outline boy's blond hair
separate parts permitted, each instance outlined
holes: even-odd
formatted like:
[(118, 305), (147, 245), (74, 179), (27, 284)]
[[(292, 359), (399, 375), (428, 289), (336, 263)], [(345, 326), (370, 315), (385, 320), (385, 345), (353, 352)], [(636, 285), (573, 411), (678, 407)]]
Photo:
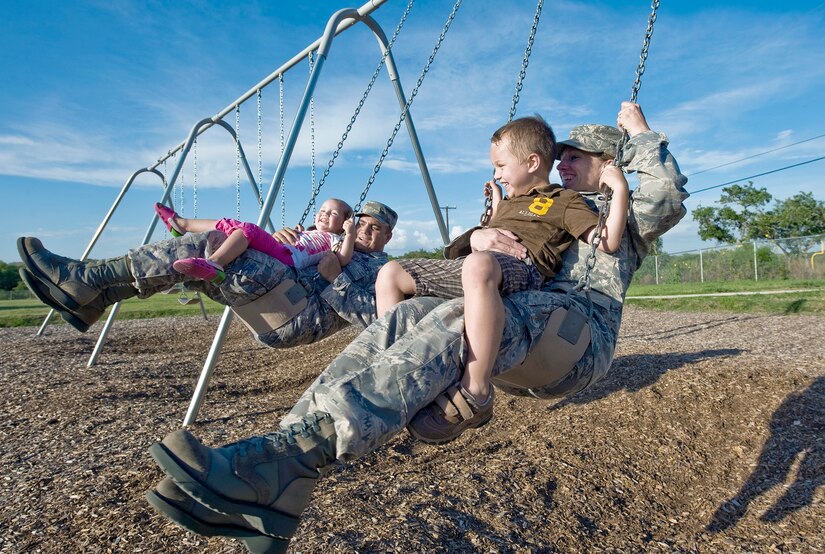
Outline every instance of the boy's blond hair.
[(509, 138), (509, 148), (514, 156), (523, 162), (533, 153), (538, 155), (548, 168), (552, 168), (555, 159), (556, 145), (556, 137), (551, 127), (539, 114), (516, 119), (504, 125), (494, 132), (491, 138), (491, 143), (499, 144), (505, 137)]

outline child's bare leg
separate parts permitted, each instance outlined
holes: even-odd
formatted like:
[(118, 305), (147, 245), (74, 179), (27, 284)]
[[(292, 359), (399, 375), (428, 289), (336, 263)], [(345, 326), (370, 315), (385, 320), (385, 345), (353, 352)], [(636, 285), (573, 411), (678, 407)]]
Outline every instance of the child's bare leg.
[(375, 286), (376, 294), (376, 311), (379, 318), (388, 310), (405, 299), (407, 295), (415, 294), (416, 288), (415, 282), (411, 276), (403, 269), (401, 265), (394, 261), (390, 261), (382, 267), (377, 277)]
[(216, 220), (206, 219), (189, 219), (176, 215), (176, 217), (171, 218), (181, 230), (191, 233), (206, 232), (215, 229)]
[[(248, 248), (249, 242), (241, 230), (237, 229), (229, 234), (227, 238), (220, 247), (213, 252), (209, 259), (214, 262), (225, 268), (229, 264), (243, 254)], [(208, 221), (206, 220), (194, 220), (197, 221)]]
[(495, 257), (486, 252), (476, 252), (468, 256), (462, 266), (462, 281), (465, 303), (465, 334), (468, 346), (468, 359), (461, 381), (462, 386), (480, 403), (488, 398), (493, 365), (498, 354), (504, 326), (504, 308), (499, 289), (502, 278), (501, 268)]

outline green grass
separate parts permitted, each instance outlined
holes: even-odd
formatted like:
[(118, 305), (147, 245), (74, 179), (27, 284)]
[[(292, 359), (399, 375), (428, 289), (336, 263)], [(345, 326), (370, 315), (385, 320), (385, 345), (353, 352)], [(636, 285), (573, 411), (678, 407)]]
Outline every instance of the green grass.
[[(201, 310), (199, 304), (181, 305), (178, 301), (178, 294), (163, 295), (159, 294), (144, 300), (134, 298), (123, 301), (117, 319), (142, 319), (167, 316), (184, 316), (201, 317)], [(50, 309), (36, 299), (24, 300), (0, 300), (0, 327), (40, 326)], [(224, 310), (223, 306), (202, 295), (207, 313), (216, 320)], [(54, 315), (49, 324), (65, 324), (60, 316)], [(189, 298), (194, 298), (194, 293), (188, 293)]]
[[(807, 289), (803, 292), (765, 295), (761, 294), (717, 297), (701, 297), (670, 299), (628, 299), (627, 304), (650, 309), (703, 312), (768, 313), (779, 314), (810, 314), (825, 315), (825, 280), (777, 280), (773, 281), (741, 281), (651, 285), (631, 285), (627, 296), (652, 296), (686, 294), (707, 294), (721, 292), (744, 292), (774, 290)], [(199, 304), (180, 305), (177, 294), (164, 295), (160, 294), (145, 300), (130, 299), (122, 303), (118, 319), (138, 319), (168, 316), (182, 316), (201, 317)], [(0, 300), (0, 327), (39, 326), (50, 310), (35, 299), (23, 300)], [(207, 313), (217, 319), (225, 307), (203, 296)], [(49, 324), (65, 324), (60, 317), (54, 316)]]
[(768, 294), (749, 294), (716, 297), (710, 296), (669, 299), (640, 299), (628, 298), (627, 304), (650, 309), (702, 312), (766, 313), (779, 314), (825, 314), (825, 280), (767, 280), (765, 281), (734, 281), (655, 285), (632, 285), (629, 290), (627, 296), (647, 296), (727, 293), (731, 292), (742, 293), (762, 291), (803, 290), (803, 292)]

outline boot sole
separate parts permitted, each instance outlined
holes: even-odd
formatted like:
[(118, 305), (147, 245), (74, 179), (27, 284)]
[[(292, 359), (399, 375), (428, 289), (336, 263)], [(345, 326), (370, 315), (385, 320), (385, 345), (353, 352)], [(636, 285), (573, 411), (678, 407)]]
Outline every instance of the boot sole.
[(23, 263), (32, 276), (45, 285), (49, 291), (49, 297), (55, 302), (61, 306), (60, 311), (76, 311), (81, 307), (74, 299), (69, 296), (38, 269), (25, 245), (25, 237), (19, 237), (17, 241), (18, 252)]
[(189, 473), (188, 466), (177, 458), (174, 453), (161, 443), (155, 443), (149, 447), (149, 453), (164, 472), (175, 481), (179, 488), (207, 507), (222, 514), (231, 515), (240, 514), (253, 527), (263, 534), (282, 538), (288, 541), (294, 534), (300, 522), (299, 518), (254, 504), (236, 501), (226, 498), (212, 490)]
[(251, 554), (282, 554), (287, 552), (288, 540), (268, 536), (255, 531), (233, 526), (216, 525), (200, 520), (185, 512), (165, 500), (162, 496), (157, 494), (153, 489), (146, 493), (146, 499), (156, 510), (181, 527), (193, 533), (208, 537), (221, 536), (235, 538), (242, 541)]
[(58, 312), (62, 318), (76, 329), (82, 333), (88, 331), (90, 325), (85, 322), (69, 311), (49, 295), (49, 289), (26, 268), (21, 267), (18, 272), (21, 279), (30, 291), (44, 304)]

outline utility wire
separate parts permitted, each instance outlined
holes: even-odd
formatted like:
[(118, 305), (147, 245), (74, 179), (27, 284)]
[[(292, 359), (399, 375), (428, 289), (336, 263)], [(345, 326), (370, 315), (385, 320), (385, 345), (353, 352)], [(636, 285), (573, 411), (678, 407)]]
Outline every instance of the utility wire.
[(781, 168), (734, 180), (717, 185), (700, 189), (693, 191), (689, 191), (692, 195), (697, 193), (722, 187), (742, 181), (749, 180), (759, 177), (775, 173), (789, 169), (825, 159), (825, 155), (820, 157), (795, 164), (787, 166)]
[(787, 148), (824, 137), (825, 137), (825, 133), (817, 136), (779, 147), (742, 158), (715, 166), (697, 171), (693, 173), (684, 175), (689, 177), (713, 170), (730, 165), (766, 154), (778, 151)]

